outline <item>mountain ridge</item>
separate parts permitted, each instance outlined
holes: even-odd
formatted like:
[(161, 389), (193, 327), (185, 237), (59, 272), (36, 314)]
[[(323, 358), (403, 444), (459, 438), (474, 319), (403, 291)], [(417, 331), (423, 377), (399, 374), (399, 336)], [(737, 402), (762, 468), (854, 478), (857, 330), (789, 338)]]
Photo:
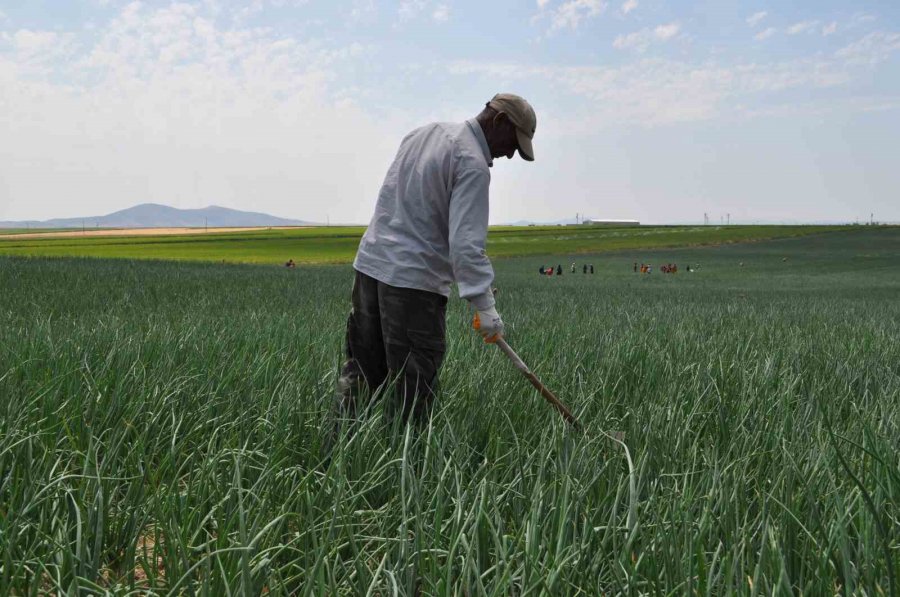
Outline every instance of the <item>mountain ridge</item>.
[(85, 227), (98, 228), (187, 228), (212, 227), (216, 228), (231, 227), (296, 226), (313, 224), (306, 221), (283, 218), (259, 212), (244, 211), (213, 205), (196, 209), (182, 209), (156, 203), (143, 203), (101, 216), (69, 218), (57, 218), (40, 221), (35, 220), (17, 221), (0, 221), (0, 228), (22, 228), (26, 227), (47, 228), (80, 228)]

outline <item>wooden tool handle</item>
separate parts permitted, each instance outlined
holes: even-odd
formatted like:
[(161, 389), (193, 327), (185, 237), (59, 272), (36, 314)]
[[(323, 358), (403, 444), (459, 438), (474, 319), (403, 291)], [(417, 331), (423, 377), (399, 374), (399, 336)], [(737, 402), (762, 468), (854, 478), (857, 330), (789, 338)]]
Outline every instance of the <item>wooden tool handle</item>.
[(550, 403), (564, 418), (569, 423), (574, 427), (580, 431), (581, 425), (568, 408), (535, 376), (516, 353), (506, 342), (503, 338), (499, 338), (496, 342), (497, 345), (540, 393), (542, 397)]

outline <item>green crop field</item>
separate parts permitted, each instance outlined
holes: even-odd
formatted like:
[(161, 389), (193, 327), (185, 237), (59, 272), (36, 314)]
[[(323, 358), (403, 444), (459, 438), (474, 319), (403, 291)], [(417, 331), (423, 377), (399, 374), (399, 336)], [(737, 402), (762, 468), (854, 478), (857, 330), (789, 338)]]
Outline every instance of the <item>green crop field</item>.
[(65, 232), (70, 230), (65, 229), (45, 228), (0, 228), (0, 236), (11, 236), (23, 234), (55, 232)]
[[(666, 249), (662, 245), (738, 240), (745, 229), (656, 229), (585, 231), (555, 228), (530, 235), (491, 232), (491, 254), (532, 254), (496, 261), (499, 310), (507, 321), (509, 342), (584, 423), (582, 434), (569, 429), (494, 347), (482, 344), (470, 330), (468, 305), (454, 297), (448, 307), (448, 349), (434, 418), (421, 432), (386, 423), (377, 407), (364, 417), (358, 432), (324, 461), (321, 443), (341, 353), (352, 275), (348, 264), (282, 268), (215, 263), (0, 256), (0, 595), (102, 593), (387, 595), (896, 594), (900, 565), (900, 230), (867, 227), (763, 242)], [(341, 259), (352, 253), (358, 233), (300, 233), (214, 239), (18, 243), (1, 241), (2, 253), (259, 261)], [(563, 263), (563, 277), (540, 277), (537, 266)], [(570, 262), (594, 264), (596, 275), (569, 274)], [(650, 276), (631, 273), (634, 261), (654, 264)], [(664, 262), (677, 262), (680, 274), (657, 273)], [(586, 254), (551, 256), (566, 246)], [(644, 250), (629, 245), (639, 231)]]
[[(30, 238), (0, 237), (0, 255), (150, 259), (281, 264), (292, 258), (296, 263), (346, 263), (352, 261), (364, 227), (320, 227), (316, 228), (261, 230), (197, 235), (73, 237), (36, 239)], [(549, 254), (587, 253), (607, 250), (702, 245), (792, 237), (843, 231), (848, 227), (824, 226), (650, 226), (635, 228), (617, 228), (574, 226), (546, 227), (499, 227), (491, 229), (488, 240), (490, 255), (500, 257)]]

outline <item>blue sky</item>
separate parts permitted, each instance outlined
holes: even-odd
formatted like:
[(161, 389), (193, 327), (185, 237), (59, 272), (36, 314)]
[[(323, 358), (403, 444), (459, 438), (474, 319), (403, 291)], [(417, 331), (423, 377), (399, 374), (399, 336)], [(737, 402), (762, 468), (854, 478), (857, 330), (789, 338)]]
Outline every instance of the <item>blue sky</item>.
[(215, 204), (319, 221), (367, 222), (385, 171), (403, 134), (426, 121), (470, 118), (497, 91), (517, 92), (531, 101), (538, 115), (535, 162), (497, 160), (493, 169), (491, 221), (554, 220), (581, 214), (661, 223), (717, 221), (728, 213), (736, 223), (868, 220), (900, 221), (900, 2), (741, 2), (728, 0), (689, 2), (570, 0), (455, 2), (448, 0), (285, 0), (170, 2), (0, 0), (0, 221), (101, 214), (148, 200), (186, 208)]

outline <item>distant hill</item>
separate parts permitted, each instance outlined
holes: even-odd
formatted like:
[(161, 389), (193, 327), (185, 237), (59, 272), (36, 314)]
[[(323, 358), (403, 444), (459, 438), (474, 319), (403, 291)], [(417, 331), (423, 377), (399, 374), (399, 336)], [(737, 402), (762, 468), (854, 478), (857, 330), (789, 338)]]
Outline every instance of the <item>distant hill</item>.
[(211, 206), (200, 209), (180, 209), (159, 204), (147, 203), (101, 216), (55, 219), (43, 221), (0, 221), (0, 228), (22, 228), (26, 227), (47, 228), (81, 228), (82, 226), (106, 228), (163, 228), (186, 227), (248, 227), (309, 225), (310, 222), (282, 218), (262, 213), (242, 211), (216, 206)]

